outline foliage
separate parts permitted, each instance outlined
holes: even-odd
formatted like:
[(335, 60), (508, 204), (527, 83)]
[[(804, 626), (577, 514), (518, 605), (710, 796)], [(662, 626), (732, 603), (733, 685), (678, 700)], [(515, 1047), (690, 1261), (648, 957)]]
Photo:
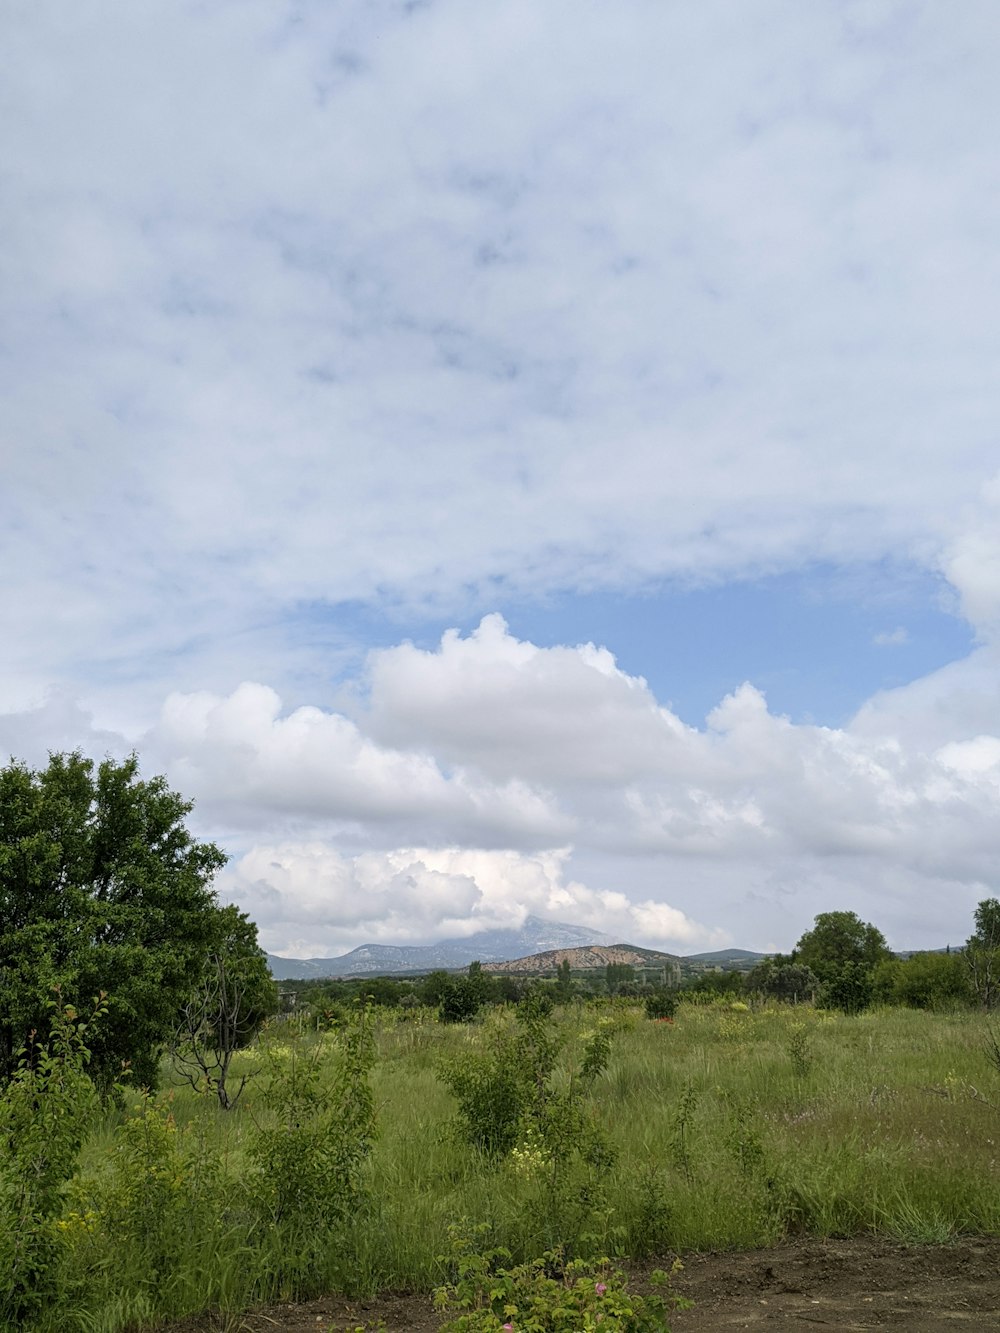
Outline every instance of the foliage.
[(677, 1003), (677, 993), (675, 989), (669, 987), (661, 986), (652, 991), (645, 999), (645, 1010), (647, 1018), (654, 1020), (672, 1019), (676, 1013)]
[[(455, 1282), (437, 1289), (434, 1302), (441, 1311), (464, 1311), (442, 1326), (442, 1333), (496, 1333), (509, 1329), (524, 1333), (546, 1333), (550, 1330), (571, 1330), (575, 1333), (663, 1333), (668, 1330), (665, 1299), (657, 1296), (643, 1297), (629, 1292), (623, 1273), (613, 1269), (608, 1259), (567, 1261), (559, 1248), (522, 1264), (508, 1268), (511, 1253), (502, 1247), (478, 1251), (475, 1243), (483, 1238), (483, 1227), (471, 1235), (459, 1228), (451, 1227), (452, 1259), (456, 1272)], [(669, 1281), (666, 1274), (658, 1270), (652, 1278), (664, 1285)], [(675, 1296), (673, 1305), (687, 1304)]]
[[(292, 1198), (279, 1219), (255, 1159), (291, 1133), (289, 1157), (272, 1168), (283, 1179), (296, 1169), (297, 1127), (316, 1128), (344, 1076), (344, 1035), (277, 1025), (263, 1043), (287, 1081), (313, 1063), (318, 1074), (315, 1112), (299, 1096), (294, 1123), (277, 1083), (269, 1103), (261, 1076), (231, 1116), (185, 1086), (160, 1099), (125, 1093), (123, 1108), (108, 1105), (80, 1155), (83, 1169), (64, 1186), (42, 1232), (55, 1246), (30, 1298), (46, 1303), (32, 1323), (33, 1333), (115, 1333), (213, 1309), (234, 1328), (245, 1308), (311, 1291), (428, 1290), (442, 1279), (438, 1252), (445, 1219), (463, 1216), (488, 1224), (489, 1248), (505, 1247), (513, 1257), (494, 1266), (509, 1271), (555, 1249), (571, 1259), (767, 1246), (790, 1234), (847, 1235), (861, 1231), (903, 1239), (1000, 1234), (993, 1121), (998, 1079), (984, 1070), (998, 1026), (981, 1012), (880, 1009), (854, 1016), (767, 1004), (749, 1009), (685, 1004), (664, 1059), (662, 1027), (641, 1020), (642, 1006), (607, 1000), (546, 1015), (544, 998), (536, 991), (520, 1019), (508, 1009), (465, 1029), (386, 1012), (370, 1014), (382, 1058), (366, 1078), (379, 1108), (380, 1137), (356, 1157), (349, 1204), (340, 1196), (327, 1229), (307, 1197)], [(439, 1062), (490, 1048), (496, 1026), (516, 1032), (529, 1019), (559, 1049), (511, 1153), (498, 1163), (444, 1130), (456, 1104), (435, 1073)], [(808, 1078), (798, 1077), (790, 1057), (798, 1033), (808, 1036)], [(17, 1233), (10, 1225), (0, 1235), (0, 1253)], [(2, 1177), (21, 1185), (20, 1165)], [(592, 1078), (582, 1074), (592, 1052)]]
[(836, 968), (829, 969), (817, 992), (816, 1000), (818, 1007), (826, 1009), (837, 1009), (846, 1014), (857, 1014), (869, 1007), (874, 997), (874, 971), (860, 962), (847, 962)]
[(0, 769), (0, 1083), (10, 1079), (32, 1030), (43, 1047), (50, 1032), (49, 994), (56, 983), (68, 999), (108, 993), (107, 1013), (91, 1041), (91, 1075), (107, 1090), (127, 1062), (139, 1083), (155, 1084), (159, 1046), (170, 1034), (209, 946), (215, 905), (209, 882), (226, 859), (214, 844), (195, 842), (183, 823), (191, 808), (158, 777), (141, 781), (135, 755), (119, 763), (108, 758), (97, 768), (80, 754), (52, 755), (46, 768), (36, 772), (17, 762)]
[(442, 1062), (438, 1075), (458, 1101), (457, 1129), (461, 1138), (494, 1160), (506, 1156), (517, 1143), (531, 1108), (541, 1103), (562, 1040), (547, 1028), (544, 1001), (536, 995), (519, 1006), (513, 1023), (503, 1015), (490, 1027), (483, 1047)]
[(800, 938), (794, 956), (798, 963), (809, 968), (820, 981), (815, 1000), (823, 1008), (838, 1009), (847, 1014), (859, 1013), (870, 1005), (874, 997), (874, 971), (881, 963), (891, 960), (892, 956), (880, 931), (869, 923), (865, 923), (853, 912), (835, 911), (819, 914), (815, 919), (814, 927)]
[(829, 981), (847, 966), (853, 964), (870, 971), (879, 963), (891, 956), (884, 937), (873, 924), (862, 922), (854, 912), (834, 911), (817, 915), (812, 929), (804, 933), (796, 946), (795, 961), (810, 968), (821, 981)]
[(316, 1247), (327, 1243), (326, 1231), (342, 1227), (359, 1206), (363, 1194), (361, 1172), (375, 1138), (376, 1116), (370, 1077), (375, 1059), (375, 1046), (368, 1018), (364, 1013), (334, 1035), (338, 1056), (332, 1075), (323, 1069), (323, 1047), (317, 1046), (308, 1054), (291, 1049), (286, 1059), (275, 1054), (262, 1101), (273, 1114), (273, 1120), (257, 1127), (249, 1146), (250, 1170), (244, 1182), (247, 1205), (282, 1248), (300, 1259), (299, 1281), (308, 1281)]
[(490, 976), (483, 972), (479, 962), (474, 962), (469, 965), (467, 976), (450, 978), (447, 984), (441, 988), (439, 1013), (442, 1022), (468, 1022), (492, 997), (492, 985)]
[(783, 1002), (800, 1003), (814, 996), (818, 986), (818, 978), (810, 967), (802, 963), (766, 959), (754, 966), (743, 981), (746, 992), (755, 992)]
[(605, 981), (608, 995), (615, 995), (624, 993), (634, 985), (636, 980), (635, 967), (630, 964), (609, 962), (605, 969)]
[(446, 991), (454, 979), (451, 973), (443, 969), (436, 969), (425, 976), (419, 986), (417, 992), (423, 1004), (434, 1007), (439, 1006)]
[(248, 1045), (265, 1021), (277, 1008), (277, 991), (269, 971), (266, 956), (257, 943), (257, 927), (232, 904), (215, 913), (213, 946), (205, 960), (197, 986), (184, 1006), (171, 1048), (175, 1071), (194, 1088), (215, 1095), (222, 1109), (230, 1110), (239, 1099), (253, 1071), (244, 1072), (235, 1093), (227, 1079), (234, 1054)]
[[(67, 1185), (76, 1173), (81, 1146), (97, 1112), (97, 1096), (85, 1070), (90, 1055), (85, 1043), (88, 1026), (70, 1005), (57, 1010), (54, 1005), (47, 1046), (28, 1045), (17, 1057), (14, 1073), (0, 1095), (0, 1273), (0, 1318), (9, 1326), (20, 1325), (51, 1299), (56, 1288), (58, 1259), (58, 1222)], [(98, 1000), (91, 1018), (103, 1018), (104, 1005)]]
[(573, 991), (572, 969), (569, 958), (564, 957), (558, 965), (555, 986), (556, 997), (560, 1003), (565, 1003), (572, 997)]
[(704, 995), (708, 996), (725, 995), (739, 995), (743, 989), (743, 974), (736, 970), (717, 970), (713, 969), (702, 972), (683, 985), (684, 995)]
[(173, 1093), (161, 1100), (143, 1091), (136, 1106), (121, 1121), (109, 1157), (108, 1170), (89, 1194), (80, 1200), (87, 1206), (87, 1237), (93, 1265), (102, 1276), (127, 1256), (132, 1271), (142, 1273), (142, 1286), (151, 1293), (171, 1278), (193, 1230), (199, 1235), (210, 1233), (223, 1213), (225, 1194), (219, 1157), (190, 1128), (178, 1126), (173, 1109)]
[(979, 902), (974, 915), (975, 931), (965, 945), (965, 956), (973, 989), (983, 1008), (992, 1010), (1000, 996), (1000, 902), (995, 897)]
[(951, 1007), (968, 1005), (975, 998), (967, 961), (961, 954), (951, 953), (923, 952), (914, 954), (906, 960), (883, 961), (875, 970), (873, 981), (875, 997), (879, 1002), (897, 1004), (920, 1009), (945, 1009)]
[(787, 1046), (795, 1076), (801, 1079), (809, 1075), (813, 1062), (813, 1056), (810, 1046), (808, 1032), (804, 1024), (796, 1023), (790, 1029)]

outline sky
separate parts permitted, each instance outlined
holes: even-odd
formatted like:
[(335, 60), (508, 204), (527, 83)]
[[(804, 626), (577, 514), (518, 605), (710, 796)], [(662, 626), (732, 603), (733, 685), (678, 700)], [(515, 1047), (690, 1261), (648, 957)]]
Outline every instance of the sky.
[(698, 0), (496, 0), (147, 0), (13, 0), (0, 15), (0, 755), (41, 765), (50, 751), (129, 754), (195, 802), (190, 827), (230, 853), (216, 887), (256, 919), (265, 948), (292, 956), (330, 956), (366, 942), (421, 944), (543, 916), (682, 954), (726, 946), (788, 950), (821, 910), (854, 910), (901, 949), (964, 941), (977, 901), (1000, 893), (1000, 90), (1000, 29), (993, 0)]

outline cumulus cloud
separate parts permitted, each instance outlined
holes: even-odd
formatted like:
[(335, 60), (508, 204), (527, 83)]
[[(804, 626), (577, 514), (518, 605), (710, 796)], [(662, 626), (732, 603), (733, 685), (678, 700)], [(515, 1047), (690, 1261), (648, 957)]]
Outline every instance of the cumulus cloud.
[(207, 693), (169, 696), (159, 722), (146, 739), (144, 750), (163, 761), (172, 780), (206, 807), (254, 826), (264, 814), (297, 822), (334, 822), (340, 829), (399, 830), (416, 827), (473, 840), (553, 842), (570, 828), (553, 798), (514, 775), (499, 784), (468, 770), (445, 772), (432, 753), (384, 747), (369, 739), (349, 718), (312, 707), (300, 707), (283, 717), (280, 697), (270, 687), (246, 682), (225, 699)]
[(995, 642), (1000, 636), (1000, 473), (981, 487), (977, 501), (969, 505), (963, 529), (948, 546), (942, 557), (943, 570), (959, 594), (963, 614), (976, 628), (982, 638)]
[(363, 941), (424, 944), (440, 938), (462, 938), (484, 929), (520, 927), (530, 914), (587, 925), (629, 941), (640, 938), (676, 948), (716, 947), (731, 942), (727, 932), (697, 923), (677, 909), (652, 901), (632, 903), (623, 893), (591, 888), (567, 875), (567, 848), (529, 856), (511, 851), (412, 848), (347, 857), (321, 842), (257, 846), (229, 868), (220, 884), (223, 893), (252, 911), (271, 950), (307, 956), (348, 949)]
[[(26, 757), (79, 743), (98, 755), (136, 742), (245, 858), (280, 847), (289, 879), (251, 863), (238, 883), (280, 894), (284, 938), (305, 939), (289, 914), (313, 858), (342, 857), (328, 879), (397, 913), (373, 885), (391, 881), (417, 923), (473, 922), (484, 910), (506, 854), (529, 866), (568, 847), (533, 897), (512, 886), (503, 901), (610, 914), (633, 932), (677, 940), (722, 916), (782, 938), (792, 911), (869, 891), (903, 928), (917, 900), (926, 932), (940, 931), (943, 907), (993, 886), (998, 862), (994, 744), (1000, 707), (1000, 494), (995, 454), (999, 187), (994, 169), (1000, 35), (993, 6), (706, 0), (696, 5), (507, 3), (151, 0), (144, 5), (40, 0), (6, 16), (0, 274), (14, 337), (0, 349), (3, 416), (0, 581), (0, 742)], [(981, 642), (969, 659), (871, 699), (843, 729), (798, 725), (773, 713), (751, 681), (720, 702), (702, 729), (685, 725), (602, 645), (540, 646), (515, 638), (495, 615), (432, 650), (400, 642), (371, 654), (350, 613), (380, 608), (411, 624), (463, 622), (510, 599), (744, 579), (821, 562), (862, 571), (898, 559), (944, 575)], [(429, 858), (489, 855), (489, 871)], [(348, 916), (345, 931), (374, 931), (380, 918)]]
[(1000, 852), (1000, 738), (988, 730), (936, 747), (907, 742), (867, 725), (841, 729), (799, 724), (771, 713), (761, 692), (748, 683), (719, 702), (702, 729), (687, 727), (656, 701), (645, 681), (622, 672), (610, 651), (589, 645), (543, 648), (512, 636), (500, 617), (492, 614), (468, 637), (449, 630), (435, 652), (404, 644), (372, 653), (357, 717), (306, 707), (285, 713), (274, 690), (246, 683), (230, 696), (172, 696), (147, 743), (179, 786), (197, 798), (203, 817), (233, 821), (244, 853), (232, 880), (287, 935), (294, 901), (341, 941), (433, 934), (435, 927), (457, 933), (532, 910), (655, 941), (705, 941), (722, 922), (705, 918), (706, 893), (777, 929), (793, 887), (838, 883), (840, 896), (885, 890), (889, 903), (916, 902), (934, 884), (962, 882), (969, 898), (994, 878)]
[(74, 4), (41, 0), (5, 21), (8, 76), (0, 133), (14, 188), (4, 192), (2, 283), (18, 336), (2, 350), (7, 429), (0, 543), (19, 583), (0, 592), (9, 652), (0, 684), (11, 707), (38, 684), (84, 680), (109, 710), (142, 677), (167, 687), (230, 689), (236, 676), (288, 684), (293, 670), (274, 649), (292, 606), (362, 600), (447, 610), (470, 596), (487, 607), (494, 585), (523, 592), (639, 586), (653, 578), (720, 579), (821, 561), (862, 562), (902, 553), (950, 571), (976, 624), (991, 615), (992, 539), (964, 535), (964, 505), (993, 467), (997, 190), (993, 182), (996, 27), (990, 7), (810, 6), (784, 0), (737, 8), (721, 0), (690, 6), (535, 4), (241, 4)]

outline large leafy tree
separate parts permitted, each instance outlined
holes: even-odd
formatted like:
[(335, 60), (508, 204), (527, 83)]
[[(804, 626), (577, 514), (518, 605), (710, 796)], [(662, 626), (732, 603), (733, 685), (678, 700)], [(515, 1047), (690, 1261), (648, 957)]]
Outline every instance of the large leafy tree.
[(882, 961), (891, 957), (885, 938), (875, 926), (861, 921), (853, 911), (834, 911), (819, 914), (815, 919), (813, 928), (802, 935), (794, 952), (794, 961), (807, 967), (822, 981), (830, 980), (849, 965), (871, 971)]
[(0, 770), (0, 1083), (12, 1077), (19, 1051), (33, 1033), (43, 1042), (48, 1033), (53, 987), (59, 985), (63, 999), (87, 1006), (92, 997), (106, 992), (107, 1013), (92, 1036), (92, 1074), (107, 1087), (125, 1062), (139, 1084), (155, 1085), (159, 1047), (172, 1030), (217, 935), (218, 906), (210, 883), (226, 858), (215, 844), (196, 842), (184, 823), (192, 805), (170, 790), (162, 777), (141, 780), (137, 757), (95, 765), (78, 753), (52, 755), (46, 768), (34, 771), (15, 761)]
[(834, 911), (819, 914), (815, 919), (813, 928), (800, 938), (793, 955), (794, 961), (810, 969), (821, 982), (817, 992), (817, 1002), (823, 1007), (840, 1009), (847, 1013), (856, 1013), (868, 1007), (875, 995), (874, 978), (878, 965), (892, 957), (883, 935), (875, 926), (864, 922), (853, 912)]

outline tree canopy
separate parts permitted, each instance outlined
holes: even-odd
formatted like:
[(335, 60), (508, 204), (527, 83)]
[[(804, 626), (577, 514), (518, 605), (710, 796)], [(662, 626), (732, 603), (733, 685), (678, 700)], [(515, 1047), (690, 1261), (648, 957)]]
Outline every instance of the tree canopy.
[(821, 981), (828, 981), (850, 964), (870, 971), (882, 961), (891, 957), (885, 938), (875, 926), (861, 921), (853, 911), (833, 911), (817, 915), (812, 929), (804, 933), (797, 945), (793, 956), (795, 961), (809, 968)]
[(42, 1042), (48, 1034), (54, 985), (66, 1000), (85, 1006), (98, 994), (106, 993), (106, 1015), (92, 1033), (92, 1074), (107, 1086), (127, 1061), (138, 1084), (155, 1085), (159, 1045), (168, 1037), (218, 935), (218, 907), (210, 882), (227, 859), (217, 845), (195, 841), (184, 822), (192, 807), (160, 777), (142, 781), (136, 756), (95, 764), (76, 752), (52, 755), (46, 768), (35, 771), (16, 761), (0, 769), (0, 1083), (11, 1078), (19, 1051), (34, 1031)]

